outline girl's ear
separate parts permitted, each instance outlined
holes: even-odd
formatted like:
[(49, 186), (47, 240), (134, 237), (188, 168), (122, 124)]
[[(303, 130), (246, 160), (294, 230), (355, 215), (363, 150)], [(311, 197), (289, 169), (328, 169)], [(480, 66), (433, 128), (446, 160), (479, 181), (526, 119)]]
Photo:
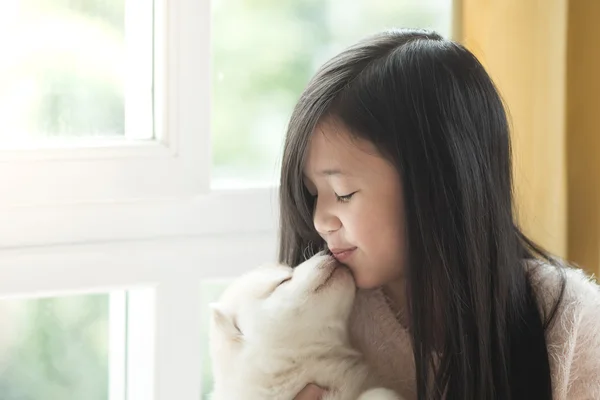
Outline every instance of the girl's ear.
[(224, 333), (229, 338), (237, 341), (242, 339), (243, 334), (239, 328), (232, 313), (229, 312), (225, 309), (218, 303), (212, 303), (209, 305), (212, 314), (212, 318), (216, 327)]

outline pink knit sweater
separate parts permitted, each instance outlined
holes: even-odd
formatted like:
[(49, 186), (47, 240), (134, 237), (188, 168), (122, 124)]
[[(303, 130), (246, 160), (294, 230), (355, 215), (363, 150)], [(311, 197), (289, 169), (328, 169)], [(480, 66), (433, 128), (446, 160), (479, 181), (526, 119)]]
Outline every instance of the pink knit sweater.
[[(557, 312), (555, 321), (547, 333), (547, 342), (551, 366), (554, 400), (579, 400), (600, 399), (600, 287), (594, 283), (580, 270), (568, 269), (566, 273), (567, 280), (564, 298)], [(351, 335), (354, 345), (364, 353), (366, 360), (382, 379), (381, 385), (395, 390), (409, 400), (416, 399), (415, 367), (409, 332), (398, 323), (380, 289), (376, 290), (359, 290), (350, 323)], [(544, 311), (552, 307), (560, 289), (560, 276), (554, 267), (541, 264), (531, 270), (533, 287), (540, 307)]]

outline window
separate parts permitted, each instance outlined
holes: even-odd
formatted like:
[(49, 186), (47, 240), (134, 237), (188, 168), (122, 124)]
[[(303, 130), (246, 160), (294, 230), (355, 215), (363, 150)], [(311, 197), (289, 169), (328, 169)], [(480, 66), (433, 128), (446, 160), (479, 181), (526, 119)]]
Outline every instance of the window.
[(0, 67), (0, 120), (4, 120), (0, 145), (3, 149), (20, 148), (35, 148), (57, 146), (68, 140), (71, 144), (92, 145), (92, 140), (153, 139), (152, 78), (152, 4), (125, 0), (73, 2), (55, 0), (44, 2), (29, 0), (3, 2), (0, 31), (3, 51)]
[[(8, 0), (0, 5), (0, 121), (0, 285), (0, 320), (15, 329), (0, 333), (0, 398), (38, 399), (35, 390), (67, 390), (75, 399), (79, 390), (86, 390), (86, 398), (105, 400), (199, 399), (209, 393), (211, 377), (206, 349), (207, 302), (216, 298), (226, 283), (239, 273), (276, 257), (278, 160), (288, 117), (301, 89), (321, 62), (361, 36), (388, 27), (402, 25), (432, 27), (448, 35), (451, 21), (451, 0), (358, 1), (351, 4), (338, 0), (265, 1), (229, 0), (199, 1), (193, 0)], [(95, 371), (93, 379), (79, 378), (85, 369)], [(39, 311), (43, 318), (27, 325)]]
[(214, 0), (212, 8), (212, 81), (213, 183), (214, 187), (249, 186), (276, 184), (278, 180), (279, 163), (286, 126), (293, 107), (300, 93), (318, 66), (345, 47), (365, 36), (387, 28), (405, 26), (435, 29), (446, 36), (450, 35), (452, 2), (448, 0), (359, 1), (331, 0), (305, 0), (289, 2), (274, 0), (266, 0), (258, 2), (239, 0)]

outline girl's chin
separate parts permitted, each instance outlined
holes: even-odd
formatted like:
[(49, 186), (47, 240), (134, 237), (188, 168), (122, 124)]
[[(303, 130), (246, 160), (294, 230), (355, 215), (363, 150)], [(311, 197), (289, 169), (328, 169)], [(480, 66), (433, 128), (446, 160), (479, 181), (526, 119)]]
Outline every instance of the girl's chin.
[(362, 273), (353, 272), (355, 283), (357, 288), (366, 290), (370, 289), (374, 289), (382, 286), (385, 282), (381, 282), (373, 277), (364, 276)]
[(397, 276), (375, 275), (367, 268), (365, 272), (365, 270), (354, 267), (350, 267), (353, 274), (356, 286), (360, 289), (376, 289), (402, 278), (402, 276)]

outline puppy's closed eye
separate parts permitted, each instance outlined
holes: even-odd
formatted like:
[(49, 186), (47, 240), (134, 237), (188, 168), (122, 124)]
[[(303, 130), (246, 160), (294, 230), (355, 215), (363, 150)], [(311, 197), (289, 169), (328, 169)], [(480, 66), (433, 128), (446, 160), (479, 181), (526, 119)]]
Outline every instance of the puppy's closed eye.
[(266, 294), (266, 297), (268, 297), (272, 295), (279, 287), (292, 280), (292, 275), (288, 275), (290, 276), (284, 278), (276, 283), (274, 285)]
[(292, 276), (289, 277), (281, 281), (277, 286), (280, 286), (285, 283), (292, 280)]

